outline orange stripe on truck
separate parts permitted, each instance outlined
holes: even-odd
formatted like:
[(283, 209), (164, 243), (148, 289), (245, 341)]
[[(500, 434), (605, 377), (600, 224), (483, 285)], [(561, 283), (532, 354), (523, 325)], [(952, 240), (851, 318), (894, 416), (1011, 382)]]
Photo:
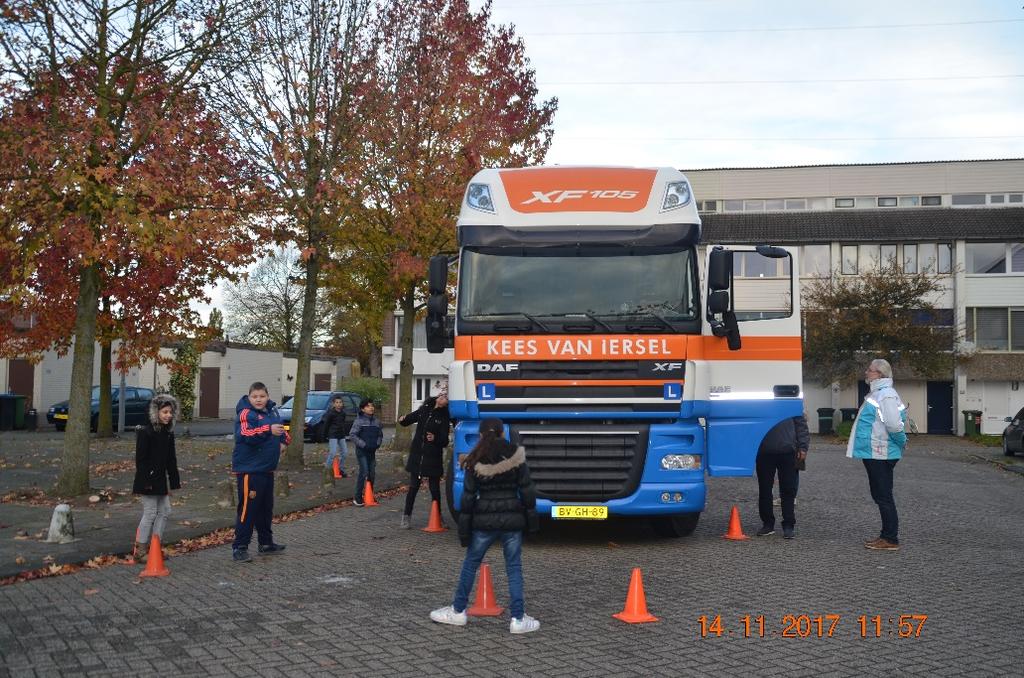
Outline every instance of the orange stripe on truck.
[[(499, 386), (661, 386), (667, 383), (680, 383), (683, 379), (666, 380), (662, 379), (654, 380), (632, 380), (628, 379), (620, 380), (597, 379), (593, 380), (584, 379), (564, 380), (518, 379), (501, 379), (489, 381)], [(478, 377), (478, 381), (488, 381), (485, 377)]]
[(646, 207), (652, 191), (657, 171), (650, 169), (618, 168), (568, 168), (531, 168), (523, 170), (504, 170), (499, 173), (512, 210), (522, 213), (592, 212), (607, 212), (628, 213), (641, 211)]

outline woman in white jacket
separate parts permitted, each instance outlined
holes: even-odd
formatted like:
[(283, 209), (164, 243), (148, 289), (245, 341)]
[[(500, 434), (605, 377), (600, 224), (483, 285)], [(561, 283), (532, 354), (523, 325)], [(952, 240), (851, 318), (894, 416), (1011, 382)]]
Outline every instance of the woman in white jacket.
[(847, 449), (847, 457), (861, 458), (867, 472), (872, 499), (878, 506), (882, 523), (880, 536), (865, 543), (867, 549), (895, 551), (899, 549), (898, 528), (898, 516), (893, 496), (894, 467), (901, 457), (907, 441), (905, 430), (906, 408), (893, 386), (892, 367), (886, 360), (876, 359), (871, 362), (865, 372), (865, 379), (871, 390), (865, 398), (852, 428)]

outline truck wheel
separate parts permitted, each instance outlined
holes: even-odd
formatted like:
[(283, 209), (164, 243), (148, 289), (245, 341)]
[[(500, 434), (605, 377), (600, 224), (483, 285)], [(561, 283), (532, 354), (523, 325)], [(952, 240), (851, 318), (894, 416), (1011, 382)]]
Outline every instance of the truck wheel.
[(457, 525), (459, 518), (459, 513), (455, 508), (454, 485), (454, 474), (449, 468), (445, 480), (445, 492), (448, 509), (454, 523)]
[(1010, 449), (1007, 437), (1005, 435), (1002, 442), (1003, 452), (1004, 456), (1014, 456), (1015, 452)]
[(662, 537), (673, 538), (688, 536), (694, 531), (698, 523), (700, 516), (699, 512), (687, 513), (656, 517), (651, 519), (652, 526), (658, 536)]

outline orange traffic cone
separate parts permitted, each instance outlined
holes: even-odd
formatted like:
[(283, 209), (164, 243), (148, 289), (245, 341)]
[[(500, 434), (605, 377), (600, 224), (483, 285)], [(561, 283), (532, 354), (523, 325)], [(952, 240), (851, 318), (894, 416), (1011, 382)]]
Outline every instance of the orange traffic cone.
[(647, 609), (645, 595), (643, 587), (641, 569), (635, 566), (632, 571), (625, 607), (622, 612), (613, 614), (613, 617), (628, 623), (642, 623), (659, 621), (657, 617), (650, 614)]
[(151, 539), (149, 552), (145, 570), (139, 574), (140, 577), (160, 577), (167, 576), (171, 573), (165, 566), (159, 538), (155, 533)]
[(335, 457), (333, 461), (333, 474), (335, 479), (339, 479), (343, 477), (340, 467), (340, 463), (339, 458)]
[(380, 505), (376, 501), (374, 497), (372, 485), (371, 481), (366, 481), (364, 492), (364, 506), (369, 507), (376, 506)]
[(432, 501), (432, 506), (428, 523), (428, 527), (422, 528), (423, 532), (433, 533), (446, 531), (446, 528), (442, 525), (440, 512), (439, 501), (436, 500)]
[(466, 611), (469, 616), (500, 616), (503, 612), (503, 608), (496, 605), (494, 596), (493, 587), (489, 565), (484, 563), (480, 566), (477, 584), (477, 595), (474, 604)]
[(728, 529), (723, 538), (731, 540), (746, 540), (750, 538), (743, 533), (738, 508), (734, 505), (732, 508)]

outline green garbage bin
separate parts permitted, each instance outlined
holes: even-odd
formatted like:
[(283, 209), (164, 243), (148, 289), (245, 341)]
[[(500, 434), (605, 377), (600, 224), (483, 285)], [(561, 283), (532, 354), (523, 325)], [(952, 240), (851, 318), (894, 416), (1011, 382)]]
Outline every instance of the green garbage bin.
[(842, 421), (847, 422), (845, 421), (853, 422), (856, 418), (859, 408), (839, 408), (842, 416)]
[[(11, 394), (0, 394), (0, 430), (11, 430), (15, 428), (16, 414), (16, 405), (21, 404), (23, 407), (23, 403), (18, 403), (18, 399), (22, 397)], [(21, 418), (23, 424), (23, 413)]]
[(833, 427), (834, 409), (829, 407), (829, 408), (817, 408), (819, 434), (826, 435), (833, 433)]
[(966, 410), (962, 411), (964, 416), (965, 430), (965, 436), (972, 436), (980, 433), (980, 424), (982, 413), (981, 411), (973, 410)]
[(27, 397), (23, 395), (18, 395), (16, 394), (12, 396), (14, 409), (13, 416), (13, 428), (16, 430), (23, 430), (25, 427), (25, 413), (27, 402)]

